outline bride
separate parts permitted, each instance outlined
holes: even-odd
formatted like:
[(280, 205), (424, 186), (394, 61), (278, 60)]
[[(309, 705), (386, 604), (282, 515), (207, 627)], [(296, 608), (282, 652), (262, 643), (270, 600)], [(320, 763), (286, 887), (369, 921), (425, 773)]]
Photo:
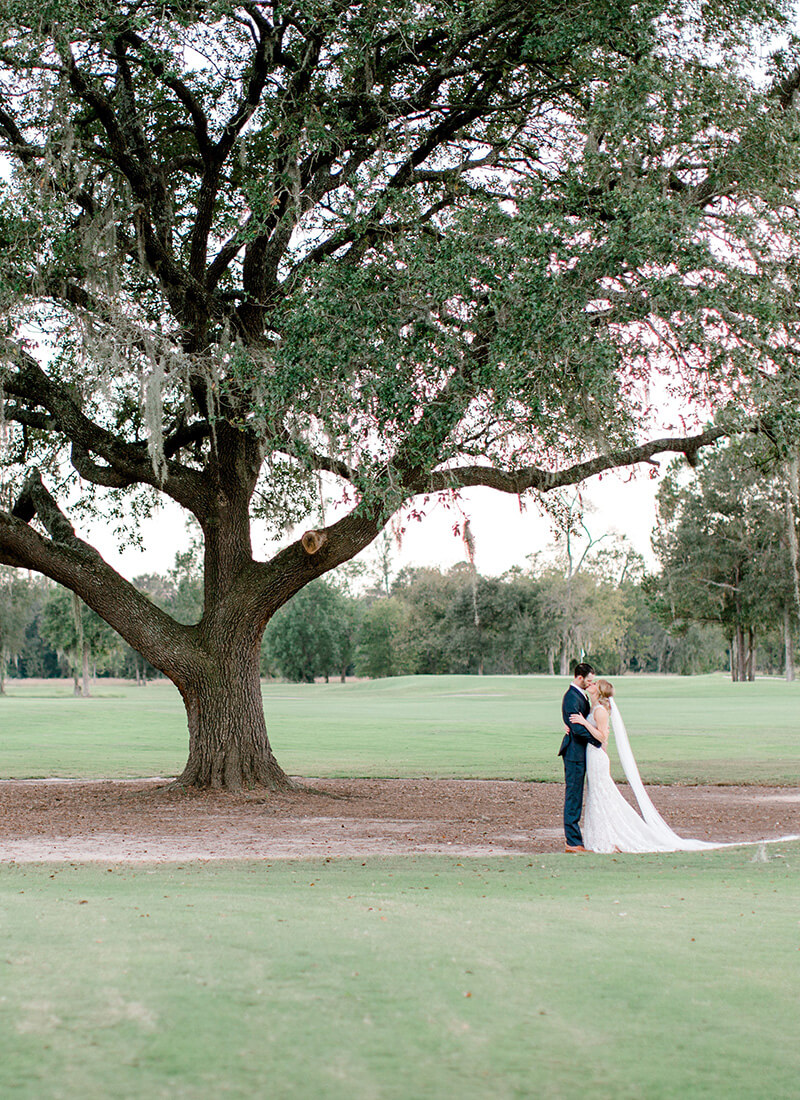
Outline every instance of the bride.
[[(587, 689), (592, 707), (588, 719), (577, 713), (570, 716), (571, 721), (585, 726), (601, 744), (601, 749), (588, 743), (586, 751), (587, 792), (583, 829), (584, 845), (589, 850), (602, 853), (631, 852), (688, 851), (724, 847), (735, 845), (682, 838), (671, 829), (658, 812), (644, 789), (619, 710), (613, 700), (614, 688), (607, 680), (600, 679), (589, 684)], [(641, 817), (624, 798), (611, 777), (608, 750), (610, 725), (613, 729), (620, 762), (641, 810)], [(796, 837), (783, 837), (777, 839), (788, 840)]]

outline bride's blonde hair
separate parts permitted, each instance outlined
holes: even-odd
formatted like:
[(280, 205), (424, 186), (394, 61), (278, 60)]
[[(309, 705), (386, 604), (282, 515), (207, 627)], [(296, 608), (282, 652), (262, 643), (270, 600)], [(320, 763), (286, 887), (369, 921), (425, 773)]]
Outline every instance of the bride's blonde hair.
[(610, 700), (614, 695), (614, 687), (610, 682), (604, 679), (600, 679), (596, 681), (599, 694), (598, 702), (602, 704), (606, 710), (610, 711)]

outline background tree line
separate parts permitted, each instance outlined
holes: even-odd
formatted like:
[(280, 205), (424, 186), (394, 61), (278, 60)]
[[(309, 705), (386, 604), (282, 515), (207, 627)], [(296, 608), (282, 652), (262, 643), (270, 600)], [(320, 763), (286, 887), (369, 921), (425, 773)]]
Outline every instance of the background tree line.
[(537, 572), (515, 569), (501, 577), (481, 577), (467, 561), (444, 571), (433, 568), (404, 568), (391, 585), (389, 594), (376, 586), (356, 596), (340, 589), (334, 581), (318, 580), (277, 615), (268, 628), (262, 656), (264, 672), (300, 682), (349, 673), (370, 678), (414, 674), (525, 674), (562, 672), (564, 652), (568, 662), (583, 651), (597, 666), (616, 674), (632, 671), (698, 673), (726, 667), (726, 646), (720, 628), (700, 623), (671, 635), (648, 606), (641, 577), (609, 577), (600, 558), (571, 578), (555, 564)]
[[(354, 675), (372, 678), (416, 674), (567, 674), (574, 658), (584, 656), (611, 675), (638, 672), (694, 674), (727, 669), (735, 680), (752, 679), (757, 670), (794, 679), (799, 607), (797, 458), (780, 458), (761, 440), (719, 446), (687, 474), (685, 465), (673, 465), (661, 486), (653, 545), (662, 568), (648, 575), (642, 558), (617, 537), (593, 536), (575, 507), (568, 507), (556, 556), (548, 562), (534, 555), (527, 569), (515, 568), (500, 577), (481, 576), (469, 560), (446, 569), (407, 567), (393, 577), (390, 541), (385, 537), (370, 571), (353, 562), (332, 576), (309, 584), (272, 618), (262, 641), (261, 674), (301, 682)], [(75, 595), (45, 579), (0, 566), (0, 690), (6, 677), (74, 677), (76, 692), (88, 693), (91, 676), (119, 676), (144, 681), (158, 673)], [(194, 550), (179, 554), (168, 573), (139, 576), (133, 583), (179, 622), (197, 622), (202, 612), (203, 587), (199, 553)]]
[[(481, 577), (467, 561), (444, 571), (433, 568), (405, 568), (389, 585), (364, 583), (355, 593), (352, 578), (319, 579), (300, 592), (271, 621), (262, 644), (261, 673), (301, 682), (357, 675), (371, 678), (410, 674), (518, 674), (562, 672), (563, 661), (584, 650), (598, 666), (616, 673), (629, 671), (702, 672), (724, 667), (726, 652), (721, 630), (701, 625), (670, 635), (647, 605), (639, 559), (623, 579), (605, 572), (613, 556), (599, 557), (572, 577), (556, 564), (535, 571), (516, 569), (501, 577)], [(76, 693), (87, 693), (92, 676), (118, 676), (142, 681), (158, 674), (93, 612), (58, 585), (2, 570), (2, 665), (9, 677), (74, 677)], [(203, 581), (191, 555), (182, 555), (168, 574), (138, 577), (136, 583), (167, 610), (188, 622), (199, 617)]]

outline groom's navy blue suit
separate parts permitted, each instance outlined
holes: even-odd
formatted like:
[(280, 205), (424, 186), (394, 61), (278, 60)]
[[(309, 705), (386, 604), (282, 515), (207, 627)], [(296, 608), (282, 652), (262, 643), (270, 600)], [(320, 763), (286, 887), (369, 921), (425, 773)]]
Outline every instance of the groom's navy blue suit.
[(584, 784), (586, 769), (586, 745), (590, 743), (598, 747), (601, 743), (591, 735), (585, 726), (570, 722), (569, 718), (570, 714), (579, 713), (587, 718), (591, 708), (588, 698), (576, 685), (572, 684), (565, 694), (562, 703), (562, 716), (564, 725), (570, 729), (563, 739), (559, 752), (564, 761), (565, 776), (564, 827), (565, 839), (567, 846), (583, 846), (583, 841), (579, 823), (582, 811)]

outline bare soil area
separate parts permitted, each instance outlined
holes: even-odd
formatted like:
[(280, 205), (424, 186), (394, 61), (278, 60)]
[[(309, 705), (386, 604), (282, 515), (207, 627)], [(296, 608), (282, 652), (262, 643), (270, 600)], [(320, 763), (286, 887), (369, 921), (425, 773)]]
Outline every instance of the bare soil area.
[[(139, 861), (158, 862), (221, 859), (263, 859), (347, 857), (431, 853), (472, 856), (562, 851), (561, 819), (563, 788), (556, 784), (476, 780), (437, 780), (305, 779), (303, 790), (289, 794), (237, 794), (170, 790), (167, 780), (156, 778), (125, 781), (15, 780), (0, 782), (0, 860), (19, 862), (60, 861)], [(671, 825), (683, 836), (722, 842), (747, 842), (800, 833), (800, 788), (671, 786), (650, 788), (651, 798)]]

